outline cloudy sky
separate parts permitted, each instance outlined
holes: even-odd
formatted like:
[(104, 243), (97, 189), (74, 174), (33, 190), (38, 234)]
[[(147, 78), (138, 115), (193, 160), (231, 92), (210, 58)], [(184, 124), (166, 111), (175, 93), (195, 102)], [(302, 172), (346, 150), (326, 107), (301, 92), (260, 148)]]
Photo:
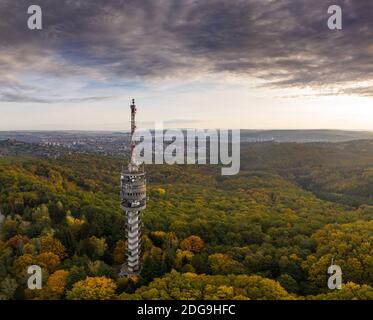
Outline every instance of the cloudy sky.
[[(128, 107), (131, 97), (137, 98), (141, 123), (149, 127), (154, 120), (163, 120), (168, 127), (212, 127), (264, 129), (271, 128), (328, 128), (373, 130), (373, 0), (114, 0), (0, 0), (0, 130), (21, 129), (83, 129), (116, 130), (128, 128)], [(43, 11), (43, 30), (28, 30), (27, 25), (27, 7), (33, 4), (40, 5)], [(343, 8), (343, 30), (329, 30), (327, 8), (335, 3)]]

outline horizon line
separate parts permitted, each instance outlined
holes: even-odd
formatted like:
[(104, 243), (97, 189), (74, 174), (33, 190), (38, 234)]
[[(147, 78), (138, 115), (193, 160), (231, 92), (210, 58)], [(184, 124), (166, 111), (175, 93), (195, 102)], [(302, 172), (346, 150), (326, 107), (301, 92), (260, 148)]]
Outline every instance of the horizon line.
[[(353, 132), (368, 132), (373, 133), (373, 129), (347, 129), (319, 128), (296, 128), (298, 129), (290, 128), (285, 128), (277, 129), (273, 128), (267, 129), (261, 129), (239, 128), (180, 128), (168, 128), (166, 127), (162, 130), (186, 130), (190, 129), (201, 130), (207, 130), (211, 129), (220, 130), (230, 130), (253, 131), (339, 131), (344, 132), (348, 131)], [(105, 132), (112, 133), (117, 132), (126, 133), (131, 131), (128, 129), (124, 130), (106, 129), (13, 129), (1, 130), (0, 128), (0, 133), (5, 132)], [(141, 128), (138, 130), (149, 130), (154, 131), (154, 128)]]

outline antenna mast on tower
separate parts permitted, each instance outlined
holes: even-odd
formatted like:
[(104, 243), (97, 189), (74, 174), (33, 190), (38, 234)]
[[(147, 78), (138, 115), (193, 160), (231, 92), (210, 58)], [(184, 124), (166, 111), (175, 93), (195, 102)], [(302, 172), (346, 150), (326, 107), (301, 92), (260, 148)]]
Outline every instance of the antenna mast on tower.
[(136, 142), (134, 140), (134, 135), (137, 127), (136, 124), (136, 115), (137, 109), (135, 103), (135, 99), (132, 99), (132, 102), (130, 106), (131, 110), (131, 134), (130, 138), (131, 140), (131, 144), (130, 153), (131, 151), (130, 157), (130, 161), (128, 167), (129, 172), (138, 171), (138, 166), (136, 162), (135, 155)]

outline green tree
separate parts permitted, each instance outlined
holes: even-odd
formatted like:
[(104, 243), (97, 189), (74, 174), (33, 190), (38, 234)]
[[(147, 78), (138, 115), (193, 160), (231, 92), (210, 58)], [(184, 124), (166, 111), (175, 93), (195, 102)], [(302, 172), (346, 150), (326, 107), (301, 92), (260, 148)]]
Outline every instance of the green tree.
[(0, 300), (8, 300), (13, 298), (18, 285), (17, 281), (9, 276), (0, 282)]

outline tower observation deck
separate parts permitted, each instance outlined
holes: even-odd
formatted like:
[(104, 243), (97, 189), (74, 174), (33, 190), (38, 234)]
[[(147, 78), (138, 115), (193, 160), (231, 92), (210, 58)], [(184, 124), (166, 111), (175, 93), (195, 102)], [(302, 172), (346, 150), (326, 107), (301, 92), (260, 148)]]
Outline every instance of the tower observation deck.
[(141, 249), (141, 238), (143, 225), (142, 220), (142, 212), (146, 207), (146, 175), (143, 166), (137, 165), (134, 152), (136, 144), (132, 139), (136, 129), (136, 113), (137, 111), (134, 98), (130, 107), (131, 109), (131, 149), (130, 160), (127, 168), (121, 171), (121, 208), (125, 211), (126, 217), (127, 252), (127, 262), (122, 267), (120, 273), (121, 276), (139, 274), (141, 267), (140, 259)]

